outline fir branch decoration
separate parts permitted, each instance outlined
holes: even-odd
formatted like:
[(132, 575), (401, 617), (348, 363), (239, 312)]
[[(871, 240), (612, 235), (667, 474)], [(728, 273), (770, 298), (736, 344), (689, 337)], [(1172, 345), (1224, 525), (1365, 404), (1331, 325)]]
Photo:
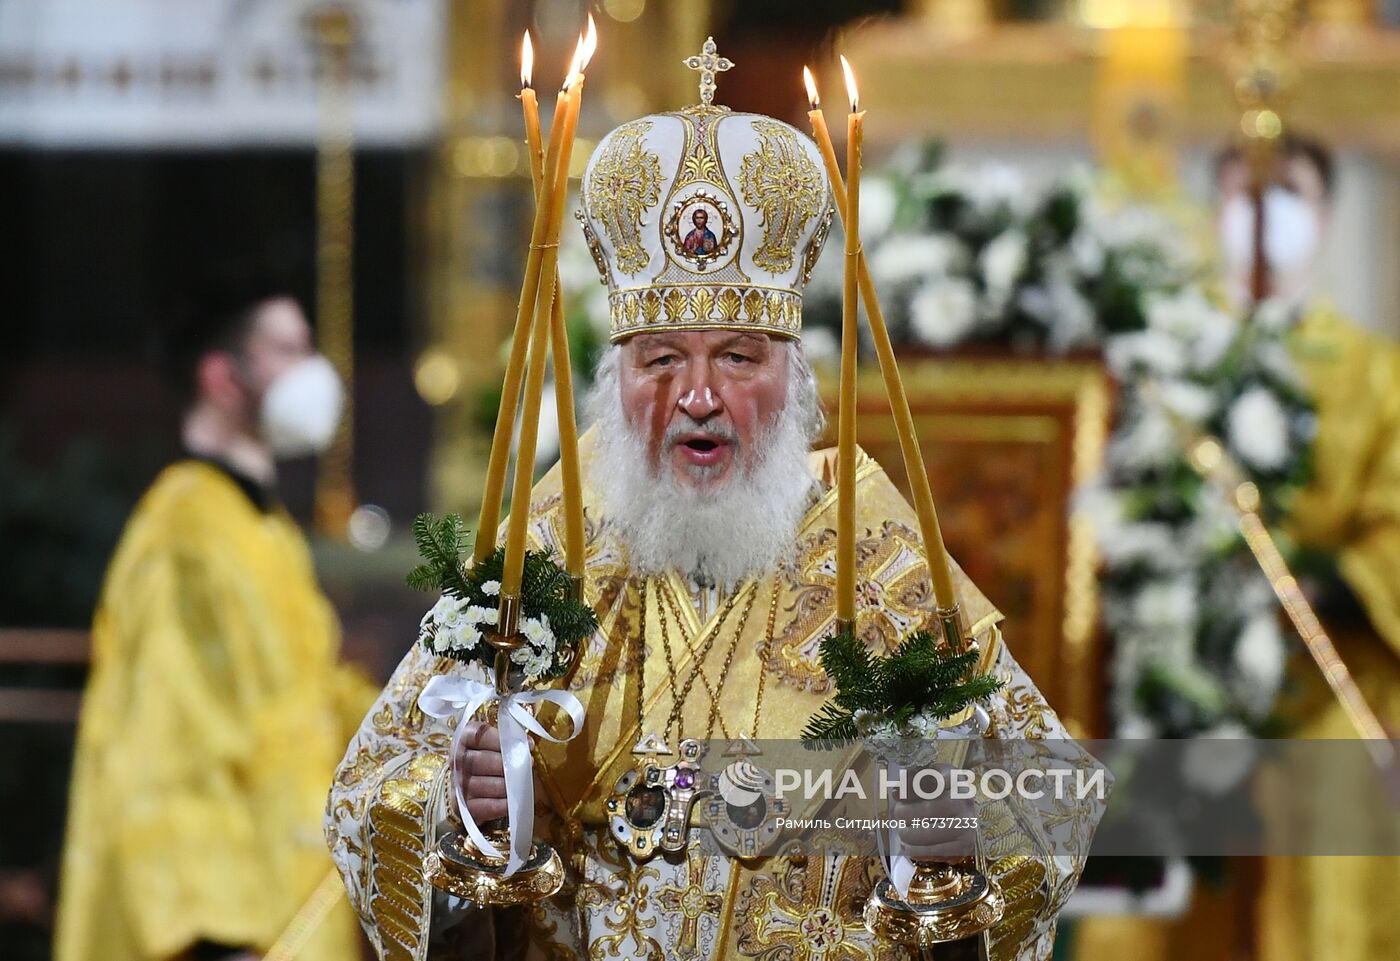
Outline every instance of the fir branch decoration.
[(806, 741), (852, 742), (864, 736), (899, 737), (922, 737), (933, 722), (953, 716), (977, 701), (985, 699), (1000, 689), (1003, 683), (989, 675), (973, 675), (978, 652), (955, 653), (942, 647), (936, 635), (923, 630), (906, 637), (890, 655), (881, 658), (872, 653), (851, 629), (827, 636), (821, 643), (819, 657), (822, 668), (835, 684), (836, 694), (809, 721), (801, 737)]
[[(496, 651), (484, 637), (498, 623), (500, 586), (504, 567), (504, 547), (499, 547), (480, 564), (466, 565), (468, 535), (460, 515), (449, 514), (439, 519), (424, 513), (414, 521), (413, 532), (423, 562), (407, 574), (407, 584), (417, 590), (442, 592), (438, 603), (422, 618), (419, 641), (430, 652), (466, 663), (477, 662), (491, 668)], [(549, 680), (563, 675), (572, 663), (577, 649), (597, 628), (596, 614), (586, 604), (572, 600), (570, 575), (545, 551), (526, 551), (522, 575), (520, 631), (527, 643), (510, 656), (531, 680)]]
[(415, 590), (452, 592), (464, 597), (468, 590), (462, 558), (467, 549), (467, 533), (461, 517), (454, 513), (437, 520), (431, 514), (423, 513), (415, 519), (412, 529), (415, 542), (424, 561), (407, 575), (407, 584)]

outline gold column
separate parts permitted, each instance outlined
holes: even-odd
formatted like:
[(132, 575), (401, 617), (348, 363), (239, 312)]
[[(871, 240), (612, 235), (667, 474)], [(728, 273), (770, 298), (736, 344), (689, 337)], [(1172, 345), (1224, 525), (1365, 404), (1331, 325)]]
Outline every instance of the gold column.
[(316, 165), (317, 249), (316, 310), (319, 347), (340, 373), (346, 392), (345, 414), (330, 448), (320, 457), (315, 494), (315, 521), (321, 533), (342, 538), (357, 501), (353, 483), (354, 383), (353, 310), (353, 108), (351, 84), (351, 63), (357, 26), (350, 8), (330, 3), (309, 12), (308, 21), (318, 57), (320, 120)]
[(1256, 304), (1266, 297), (1271, 287), (1268, 264), (1264, 255), (1265, 215), (1264, 195), (1274, 177), (1275, 154), (1284, 130), (1283, 109), (1296, 81), (1296, 68), (1291, 59), (1289, 48), (1297, 22), (1296, 0), (1238, 0), (1236, 11), (1236, 34), (1232, 57), (1235, 96), (1241, 110), (1239, 129), (1243, 150), (1251, 169), (1250, 195), (1254, 210), (1254, 259), (1250, 274), (1249, 291), (1252, 302)]
[(1188, 42), (1184, 27), (1185, 13), (1174, 0), (1080, 0), (1079, 9), (1082, 21), (1099, 32), (1099, 57), (1096, 70), (1093, 113), (1093, 138), (1102, 162), (1134, 193), (1157, 196), (1173, 189), (1176, 175), (1176, 153), (1184, 104)]

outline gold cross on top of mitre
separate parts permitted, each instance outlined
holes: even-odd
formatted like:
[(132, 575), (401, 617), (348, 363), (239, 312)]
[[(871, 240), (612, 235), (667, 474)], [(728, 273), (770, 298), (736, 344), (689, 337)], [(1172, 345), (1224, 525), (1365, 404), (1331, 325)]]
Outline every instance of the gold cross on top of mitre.
[(704, 44), (700, 55), (687, 57), (683, 62), (685, 66), (700, 73), (700, 81), (699, 85), (701, 102), (706, 105), (712, 105), (716, 86), (715, 81), (716, 73), (727, 71), (734, 66), (733, 62), (724, 57), (717, 55), (717, 48), (712, 36), (708, 37)]

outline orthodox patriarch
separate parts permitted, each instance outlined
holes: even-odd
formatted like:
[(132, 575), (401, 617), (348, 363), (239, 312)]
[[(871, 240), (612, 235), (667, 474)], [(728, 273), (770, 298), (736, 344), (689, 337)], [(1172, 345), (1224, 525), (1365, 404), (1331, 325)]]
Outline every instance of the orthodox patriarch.
[[(831, 452), (811, 451), (823, 423), (816, 385), (801, 346), (802, 291), (835, 215), (830, 186), (816, 144), (784, 122), (713, 105), (711, 82), (698, 105), (625, 123), (602, 139), (582, 175), (581, 221), (609, 297), (611, 343), (598, 365), (590, 401), (593, 426), (582, 442), (587, 540), (583, 594), (600, 624), (562, 684), (583, 703), (584, 731), (566, 743), (540, 742), (536, 775), (547, 808), (545, 837), (565, 855), (568, 877), (560, 893), (523, 911), (473, 907), (433, 891), (421, 864), (451, 819), (449, 772), (455, 762), (474, 821), (507, 813), (498, 735), (479, 725), (462, 757), (448, 759), (453, 727), (416, 707), (425, 684), (462, 666), (414, 645), (351, 743), (332, 787), (325, 832), (366, 930), (383, 958), (490, 956), (515, 944), (537, 958), (899, 957), (906, 949), (875, 941), (860, 912), (881, 867), (873, 857), (779, 855), (742, 859), (703, 854), (693, 842), (673, 856), (639, 857), (612, 834), (609, 802), (643, 753), (665, 757), (690, 739), (795, 739), (832, 692), (817, 651), (835, 626), (836, 496)], [(856, 470), (858, 636), (883, 653), (916, 627), (933, 627), (933, 589), (916, 518), (879, 465), (862, 455)], [(1008, 896), (1007, 914), (988, 940), (996, 958), (1042, 959), (1050, 957), (1057, 916), (1079, 877), (1077, 859), (1021, 855), (992, 860), (988, 869)], [(999, 613), (960, 572), (955, 572), (963, 613), (982, 653), (982, 667), (1005, 683), (988, 706), (995, 737), (1068, 738), (1065, 729), (1001, 641)], [(528, 505), (532, 548), (563, 554), (563, 482), (557, 469), (539, 482)], [(653, 820), (646, 794), (628, 795), (628, 819)], [(1002, 832), (1035, 830), (1011, 823)]]

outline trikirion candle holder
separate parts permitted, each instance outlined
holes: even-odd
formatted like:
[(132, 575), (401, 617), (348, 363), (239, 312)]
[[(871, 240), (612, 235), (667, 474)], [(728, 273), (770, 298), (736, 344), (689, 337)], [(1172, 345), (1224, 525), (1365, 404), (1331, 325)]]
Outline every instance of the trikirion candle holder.
[[(479, 905), (510, 906), (534, 903), (551, 897), (561, 889), (565, 877), (563, 863), (557, 851), (549, 844), (533, 840), (523, 865), (510, 875), (506, 873), (508, 862), (504, 855), (494, 856), (480, 850), (464, 830), (453, 830), (443, 835), (436, 848), (424, 856), (424, 874), (435, 889), (467, 900)], [(510, 653), (526, 644), (519, 632), (520, 600), (518, 596), (503, 596), (497, 630), (484, 637), (494, 648), (494, 673), (497, 693), (502, 696), (513, 693)], [(499, 851), (508, 851), (512, 842), (509, 829), (497, 822), (482, 832)], [(488, 722), (495, 724), (499, 701), (488, 705)]]
[[(901, 897), (890, 878), (882, 878), (875, 886), (862, 914), (868, 930), (882, 941), (918, 948), (923, 961), (980, 961), (986, 957), (984, 935), (1003, 919), (1006, 908), (1005, 896), (996, 880), (987, 875), (980, 841), (971, 856), (947, 861), (917, 861), (906, 897)], [(985, 737), (991, 722), (985, 711), (975, 706), (939, 725), (953, 740), (938, 739), (932, 744), (941, 762), (964, 763), (971, 739)], [(975, 651), (979, 647), (967, 630), (959, 604), (935, 611), (935, 620), (948, 648), (960, 652)]]

